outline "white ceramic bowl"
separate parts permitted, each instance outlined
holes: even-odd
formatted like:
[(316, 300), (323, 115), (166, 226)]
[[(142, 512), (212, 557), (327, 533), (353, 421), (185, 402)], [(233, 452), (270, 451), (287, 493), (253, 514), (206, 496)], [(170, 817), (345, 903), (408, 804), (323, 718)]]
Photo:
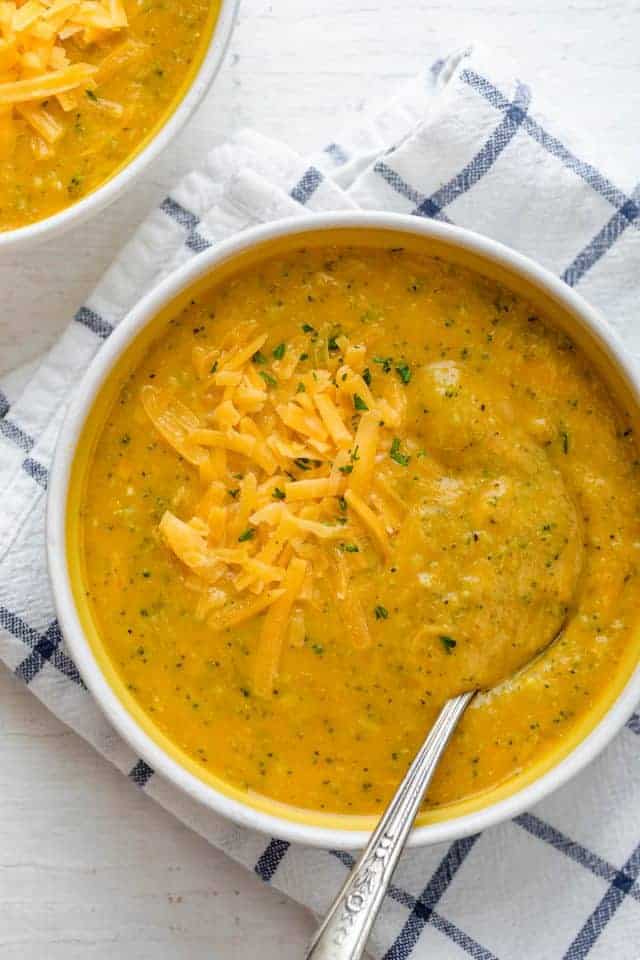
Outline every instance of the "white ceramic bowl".
[[(526, 258), (489, 239), (434, 221), (392, 214), (351, 212), (295, 218), (252, 229), (189, 261), (144, 298), (114, 332), (91, 364), (71, 404), (56, 452), (49, 489), (47, 532), (49, 568), (59, 619), (71, 653), (89, 689), (117, 730), (155, 771), (210, 808), (240, 824), (296, 842), (328, 848), (357, 848), (363, 846), (369, 835), (367, 831), (329, 828), (266, 813), (225, 795), (184, 768), (152, 739), (132, 717), (107, 681), (83, 632), (73, 597), (66, 555), (65, 515), (71, 467), (81, 431), (96, 396), (120, 356), (149, 321), (186, 288), (240, 254), (281, 238), (294, 237), (303, 242), (305, 233), (341, 229), (365, 228), (416, 235), (446, 251), (446, 258), (468, 263), (517, 287), (523, 284), (559, 310), (559, 323), (569, 327), (572, 335), (597, 354), (599, 361), (621, 385), (633, 415), (640, 415), (640, 380), (616, 335), (584, 300), (558, 279)], [(551, 769), (516, 793), (472, 813), (415, 828), (409, 842), (415, 846), (459, 838), (515, 816), (563, 784), (590, 762), (608, 743), (625, 722), (640, 698), (640, 667), (636, 670), (593, 730)]]
[(20, 228), (0, 232), (0, 254), (7, 249), (19, 249), (36, 246), (39, 242), (56, 236), (94, 216), (117, 199), (167, 146), (193, 113), (212, 83), (222, 63), (232, 31), (240, 0), (221, 0), (218, 18), (214, 25), (207, 49), (201, 63), (186, 92), (174, 110), (149, 141), (117, 174), (82, 199), (56, 214)]

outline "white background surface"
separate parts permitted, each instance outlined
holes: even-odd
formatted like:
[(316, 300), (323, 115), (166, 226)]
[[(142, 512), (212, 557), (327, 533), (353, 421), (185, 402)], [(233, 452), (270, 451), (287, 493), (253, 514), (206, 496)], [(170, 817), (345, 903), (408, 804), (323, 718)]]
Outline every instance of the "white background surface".
[[(225, 64), (210, 95), (181, 137), (130, 194), (94, 222), (31, 255), (0, 255), (0, 373), (39, 355), (57, 336), (130, 233), (179, 176), (196, 165), (207, 149), (238, 127), (250, 125), (300, 148), (322, 146), (331, 137), (344, 110), (359, 110), (367, 97), (382, 97), (437, 56), (475, 40), (513, 55), (538, 95), (564, 102), (568, 121), (598, 142), (601, 161), (612, 171), (638, 164), (640, 129), (640, 5), (631, 0), (383, 0), (244, 0)], [(9, 674), (0, 671), (0, 960), (246, 960), (287, 960), (303, 956), (303, 945), (313, 926), (310, 916), (206, 845), (141, 794), (56, 720)]]

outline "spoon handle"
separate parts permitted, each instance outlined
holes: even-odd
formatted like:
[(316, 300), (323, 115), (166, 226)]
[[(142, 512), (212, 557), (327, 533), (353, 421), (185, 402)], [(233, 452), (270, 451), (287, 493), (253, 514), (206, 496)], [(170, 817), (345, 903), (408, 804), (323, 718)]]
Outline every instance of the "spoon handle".
[(474, 693), (469, 692), (447, 701), (385, 812), (382, 816), (366, 848), (355, 865), (311, 943), (305, 960), (357, 960), (361, 957), (376, 917), (424, 795), (442, 754), (451, 736)]

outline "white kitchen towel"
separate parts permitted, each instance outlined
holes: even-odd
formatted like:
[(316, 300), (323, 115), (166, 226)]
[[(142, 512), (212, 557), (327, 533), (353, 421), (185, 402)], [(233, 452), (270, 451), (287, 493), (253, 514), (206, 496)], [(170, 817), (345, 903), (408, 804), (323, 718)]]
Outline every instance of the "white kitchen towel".
[[(161, 779), (118, 738), (86, 692), (56, 623), (45, 566), (44, 513), (48, 472), (61, 419), (78, 380), (102, 343), (138, 299), (173, 268), (224, 238), (251, 225), (304, 212), (354, 208), (394, 210), (442, 220), (483, 232), (536, 259), (601, 308), (635, 355), (640, 355), (640, 324), (635, 322), (640, 290), (640, 195), (631, 176), (616, 184), (594, 164), (587, 145), (568, 133), (511, 67), (482, 52), (468, 51), (433, 66), (383, 109), (372, 110), (340, 139), (309, 159), (254, 132), (243, 132), (212, 152), (204, 168), (185, 177), (136, 233), (59, 341), (20, 390), (14, 377), (0, 394), (0, 657), (54, 713), (120, 768), (138, 786), (208, 840), (279, 889), (319, 913), (325, 910), (353, 861), (345, 852), (303, 849), (238, 828), (191, 801)], [(640, 949), (640, 718), (635, 714), (613, 744), (589, 769), (534, 810), (478, 836), (405, 854), (371, 942), (371, 950), (377, 957), (500, 960), (637, 960)]]

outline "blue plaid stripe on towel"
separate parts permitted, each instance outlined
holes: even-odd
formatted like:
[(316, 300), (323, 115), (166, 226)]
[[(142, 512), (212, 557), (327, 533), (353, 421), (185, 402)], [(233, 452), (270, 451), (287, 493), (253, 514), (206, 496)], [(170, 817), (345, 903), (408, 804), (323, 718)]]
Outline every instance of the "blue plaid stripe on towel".
[[(208, 840), (285, 893), (319, 913), (325, 909), (353, 861), (345, 852), (305, 850), (237, 828), (188, 800), (163, 781), (114, 734), (86, 692), (55, 621), (45, 570), (44, 509), (48, 470), (65, 404), (84, 368), (137, 298), (179, 264), (238, 230), (282, 216), (344, 208), (389, 209), (447, 221), (483, 232), (535, 258), (599, 306), (625, 339), (631, 352), (640, 356), (640, 324), (634, 323), (640, 297), (640, 193), (631, 176), (615, 183), (592, 163), (585, 148), (561, 132), (525, 82), (515, 79), (513, 68), (474, 50), (436, 64), (389, 105), (366, 116), (365, 122), (312, 158), (304, 159), (283, 146), (246, 131), (212, 152), (204, 169), (188, 175), (142, 226), (42, 364), (21, 386), (14, 376), (0, 392), (0, 481), (3, 509), (0, 519), (0, 656), (59, 718), (68, 723), (144, 790)], [(371, 943), (372, 954), (389, 960), (473, 958), (477, 960), (637, 960), (640, 953), (640, 718), (635, 716), (609, 749), (577, 779), (535, 809), (502, 826), (451, 844), (410, 851), (403, 859)]]

